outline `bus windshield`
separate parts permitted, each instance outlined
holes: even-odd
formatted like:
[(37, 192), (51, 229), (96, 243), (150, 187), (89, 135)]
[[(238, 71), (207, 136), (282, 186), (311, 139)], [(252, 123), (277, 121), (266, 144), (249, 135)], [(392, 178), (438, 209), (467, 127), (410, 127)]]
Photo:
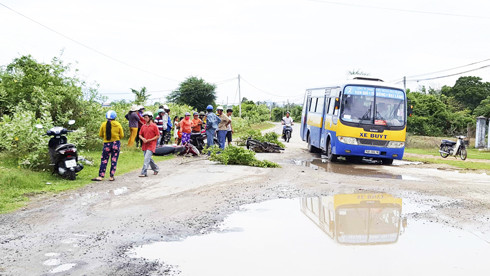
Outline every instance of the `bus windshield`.
[(344, 91), (342, 102), (342, 107), (341, 118), (343, 121), (363, 124), (369, 124), (389, 126), (405, 126), (405, 121), (404, 111), (405, 109), (405, 97), (403, 91), (399, 90), (384, 88), (365, 87), (361, 86), (347, 86)]
[(369, 243), (384, 243), (397, 242), (400, 224), (401, 211), (400, 207), (394, 207), (376, 206), (378, 207), (340, 208), (337, 211), (339, 216), (337, 218), (337, 238), (339, 242), (344, 243), (358, 244)]

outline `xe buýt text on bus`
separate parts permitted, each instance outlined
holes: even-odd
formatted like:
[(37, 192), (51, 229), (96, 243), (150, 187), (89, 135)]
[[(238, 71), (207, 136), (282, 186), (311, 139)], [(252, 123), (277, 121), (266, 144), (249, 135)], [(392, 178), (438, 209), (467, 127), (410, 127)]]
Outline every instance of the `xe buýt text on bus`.
[(405, 146), (407, 119), (407, 100), (405, 91), (396, 85), (385, 83), (380, 79), (358, 76), (340, 85), (318, 88), (307, 89), (305, 94), (302, 114), (300, 135), (303, 141), (307, 141), (310, 153), (321, 149), (326, 154), (329, 161), (336, 161), (339, 156), (343, 156), (349, 161), (358, 161), (364, 158), (379, 160), (384, 164), (391, 165), (394, 159), (402, 159)]

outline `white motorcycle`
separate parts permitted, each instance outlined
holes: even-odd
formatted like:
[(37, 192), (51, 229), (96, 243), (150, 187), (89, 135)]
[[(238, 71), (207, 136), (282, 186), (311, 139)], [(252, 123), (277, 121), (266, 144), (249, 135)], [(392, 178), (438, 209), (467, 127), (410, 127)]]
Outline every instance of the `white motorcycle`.
[(467, 137), (463, 136), (459, 136), (455, 137), (458, 138), (457, 142), (452, 141), (448, 140), (442, 140), (441, 143), (439, 152), (440, 152), (441, 157), (445, 158), (449, 156), (450, 155), (456, 157), (459, 155), (462, 160), (465, 160), (467, 157), (467, 152), (464, 140)]

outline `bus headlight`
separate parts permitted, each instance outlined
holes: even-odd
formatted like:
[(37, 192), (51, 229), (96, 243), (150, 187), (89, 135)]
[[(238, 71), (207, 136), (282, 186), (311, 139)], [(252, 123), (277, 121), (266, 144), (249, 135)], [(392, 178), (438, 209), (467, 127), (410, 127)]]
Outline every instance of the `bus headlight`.
[(403, 142), (393, 141), (389, 141), (388, 146), (386, 147), (391, 148), (403, 148), (405, 143)]
[(340, 142), (347, 144), (354, 145), (358, 145), (358, 143), (357, 138), (349, 137), (337, 136), (339, 137), (337, 137)]

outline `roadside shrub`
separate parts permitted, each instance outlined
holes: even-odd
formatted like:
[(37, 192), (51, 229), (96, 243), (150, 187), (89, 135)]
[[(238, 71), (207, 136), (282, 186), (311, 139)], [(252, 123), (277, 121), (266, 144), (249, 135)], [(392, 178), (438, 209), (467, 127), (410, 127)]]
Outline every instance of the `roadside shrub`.
[(52, 123), (51, 116), (46, 112), (42, 114), (41, 118), (37, 119), (34, 111), (27, 110), (17, 107), (15, 111), (10, 115), (5, 115), (1, 118), (0, 125), (0, 150), (6, 154), (9, 160), (20, 166), (28, 168), (39, 168), (49, 163), (49, 159), (47, 145), (49, 138), (42, 135), (46, 131), (35, 128), (35, 124), (41, 124), (45, 126), (51, 127)]
[(205, 153), (210, 151), (210, 160), (219, 162), (225, 165), (244, 165), (248, 166), (273, 168), (280, 167), (277, 163), (265, 160), (263, 161), (256, 159), (255, 152), (249, 150), (242, 147), (231, 146), (227, 146), (224, 150), (220, 150), (218, 147), (214, 146), (215, 147), (205, 150)]

